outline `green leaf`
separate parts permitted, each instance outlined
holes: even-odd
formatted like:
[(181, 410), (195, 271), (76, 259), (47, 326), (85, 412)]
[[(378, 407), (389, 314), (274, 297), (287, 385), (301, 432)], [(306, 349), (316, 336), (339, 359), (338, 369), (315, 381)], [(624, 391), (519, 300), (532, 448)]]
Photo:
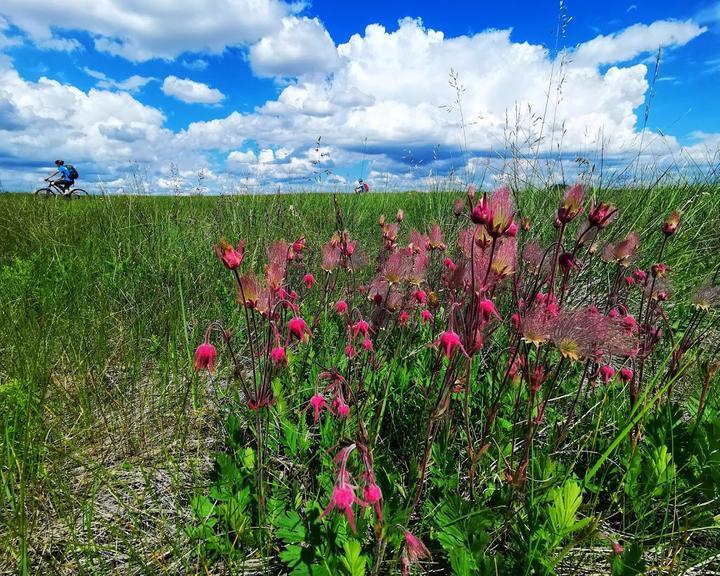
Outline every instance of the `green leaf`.
[(297, 512), (292, 510), (279, 515), (276, 520), (277, 532), (277, 537), (287, 543), (299, 543), (304, 541), (306, 536), (306, 530), (302, 519)]
[(344, 573), (348, 576), (365, 576), (367, 557), (362, 554), (362, 548), (360, 543), (355, 540), (349, 540), (344, 543), (343, 549), (344, 548), (345, 555), (340, 558), (341, 565), (344, 569)]

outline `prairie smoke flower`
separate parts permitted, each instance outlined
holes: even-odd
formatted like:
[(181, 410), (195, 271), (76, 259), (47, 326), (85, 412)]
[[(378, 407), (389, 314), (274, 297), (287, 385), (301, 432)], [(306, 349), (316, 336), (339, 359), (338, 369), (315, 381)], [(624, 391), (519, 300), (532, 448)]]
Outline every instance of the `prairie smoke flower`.
[(580, 184), (576, 184), (566, 190), (560, 207), (557, 212), (557, 217), (561, 223), (566, 224), (573, 220), (582, 210), (582, 205), (584, 197), (584, 186)]
[(615, 540), (612, 544), (612, 550), (614, 555), (619, 556), (623, 554), (624, 552), (624, 548), (616, 541)]
[(551, 333), (555, 320), (555, 316), (547, 310), (543, 304), (538, 304), (522, 319), (520, 326), (520, 331), (524, 342), (538, 346), (549, 341)]
[(492, 316), (495, 316), (498, 320), (502, 320), (493, 302), (487, 298), (483, 297), (478, 303), (479, 311), (484, 322), (488, 322)]
[(362, 345), (363, 349), (364, 349), (369, 352), (373, 352), (374, 348), (372, 342), (369, 337), (365, 337), (363, 340)]
[(271, 360), (274, 366), (283, 365), (287, 365), (288, 361), (285, 348), (281, 346), (277, 346), (271, 350), (270, 355)]
[(237, 299), (239, 304), (248, 308), (252, 309), (256, 307), (261, 294), (261, 288), (257, 277), (253, 274), (248, 274), (241, 277), (240, 276), (239, 285), (237, 289)]
[(461, 215), (464, 211), (465, 205), (465, 199), (461, 198), (459, 198), (454, 201), (453, 206), (453, 214), (457, 217)]
[(354, 347), (350, 344), (346, 345), (346, 346), (344, 351), (346, 356), (350, 359), (352, 359), (355, 355), (355, 351)]
[(457, 333), (450, 329), (442, 333), (434, 344), (438, 347), (442, 349), (444, 355), (449, 359), (450, 359), (455, 350), (459, 348), (466, 357), (467, 353), (465, 350)]
[(446, 245), (442, 239), (442, 232), (440, 226), (437, 224), (433, 224), (430, 229), (428, 237), (427, 246), (432, 250), (446, 250)]
[(507, 229), (505, 233), (508, 237), (516, 237), (518, 233), (518, 227), (516, 223), (514, 222), (513, 221)]
[(428, 242), (429, 242), (428, 237), (419, 232), (417, 229), (413, 229), (410, 236), (410, 243), (408, 246), (413, 253), (420, 253), (426, 250), (430, 249)]
[(329, 504), (320, 516), (321, 519), (334, 509), (344, 512), (348, 522), (353, 532), (356, 531), (352, 507), (354, 503), (364, 507), (368, 504), (356, 496), (355, 491), (355, 487), (350, 484), (346, 479), (341, 477), (333, 489), (332, 497)]
[(544, 367), (541, 365), (536, 365), (530, 373), (529, 377), (530, 381), (531, 393), (537, 393), (545, 379), (546, 375)]
[(386, 245), (393, 248), (396, 242), (399, 229), (397, 223), (392, 223), (390, 224), (385, 224), (383, 227), (383, 238), (386, 242)]
[(373, 505), (379, 502), (382, 498), (382, 493), (380, 487), (373, 481), (372, 481), (363, 488), (363, 497), (367, 503)]
[(288, 321), (288, 325), (289, 337), (294, 337), (299, 340), (307, 342), (310, 337), (310, 331), (304, 319), (298, 316), (295, 316)]
[(647, 277), (647, 273), (644, 271), (638, 268), (636, 268), (633, 273), (633, 275), (637, 282), (642, 283), (646, 281)]
[(382, 276), (389, 284), (398, 283), (406, 279), (410, 263), (407, 255), (402, 252), (393, 252), (388, 258), (383, 265)]
[(313, 411), (314, 422), (317, 423), (319, 419), (321, 411), (324, 409), (330, 410), (328, 404), (324, 396), (318, 393), (317, 393), (311, 397), (309, 401), (309, 407), (312, 407)]
[(339, 266), (341, 255), (341, 249), (338, 245), (334, 246), (330, 243), (328, 243), (323, 245), (321, 249), (322, 255), (322, 261), (321, 268), (326, 272), (331, 273)]
[(449, 270), (454, 272), (457, 268), (456, 264), (448, 257), (445, 257), (443, 261), (444, 266)]
[(664, 263), (656, 263), (651, 266), (651, 272), (654, 277), (664, 278), (668, 271), (668, 266)]
[(429, 255), (426, 253), (415, 254), (407, 270), (406, 279), (411, 285), (420, 286), (425, 281), (427, 274), (427, 270), (429, 263)]
[(410, 315), (406, 310), (405, 312), (404, 310), (399, 313), (398, 318), (398, 322), (400, 326), (405, 326), (410, 317)]
[(467, 195), (470, 200), (473, 200), (475, 196), (476, 192), (476, 188), (473, 184), (469, 184), (467, 188)]
[(242, 240), (238, 241), (237, 249), (234, 248), (222, 237), (219, 242), (215, 247), (215, 251), (217, 255), (226, 267), (231, 270), (236, 270), (242, 262), (244, 258), (244, 244)]
[(369, 330), (369, 324), (365, 320), (361, 319), (351, 326), (351, 330), (353, 338), (357, 337), (361, 334), (367, 338)]
[(512, 224), (514, 216), (514, 209), (511, 192), (509, 186), (504, 186), (493, 192), (490, 202), (490, 217), (486, 225), (487, 233), (494, 238), (498, 238), (506, 233)]
[(674, 211), (666, 218), (661, 227), (662, 232), (667, 236), (671, 236), (675, 234), (680, 224), (681, 217), (679, 212)]
[(523, 232), (527, 232), (531, 229), (532, 223), (530, 218), (526, 216), (526, 217), (521, 218), (521, 225)]
[(198, 371), (206, 369), (209, 371), (213, 371), (215, 367), (217, 354), (216, 349), (207, 339), (201, 344), (197, 348), (194, 355), (194, 363), (195, 371)]
[(343, 401), (341, 401), (336, 404), (336, 412), (339, 419), (345, 419), (349, 416), (350, 412), (350, 406)]
[(425, 324), (433, 321), (434, 318), (432, 314), (429, 310), (425, 309), (423, 309), (421, 313), (421, 315), (422, 323)]
[(302, 235), (294, 241), (292, 245), (292, 249), (295, 254), (300, 254), (305, 247), (306, 243), (306, 241), (304, 235)]
[(479, 224), (485, 225), (491, 220), (492, 214), (489, 202), (486, 193), (483, 193), (483, 196), (473, 208), (470, 215), (471, 220), (476, 224), (481, 225)]
[(608, 384), (615, 374), (615, 370), (612, 366), (608, 365), (602, 365), (599, 370), (599, 374), (604, 384)]
[(612, 205), (602, 202), (596, 206), (593, 202), (588, 213), (588, 220), (591, 225), (601, 229), (605, 228), (612, 220), (617, 211), (613, 209)]
[[(501, 280), (514, 273), (516, 267), (517, 251), (516, 240), (510, 236), (501, 240), (496, 248), (495, 254), (491, 266), (491, 270), (494, 274), (497, 281)], [(484, 254), (481, 259), (485, 260)]]
[(427, 300), (427, 295), (425, 291), (421, 289), (417, 289), (417, 290), (413, 292), (413, 297), (416, 301), (417, 303), (421, 304), (425, 304)]
[(335, 308), (337, 313), (341, 315), (345, 314), (348, 310), (348, 305), (346, 301), (344, 300), (339, 300), (336, 304)]
[(626, 367), (624, 367), (620, 369), (619, 373), (619, 377), (621, 381), (625, 383), (630, 382), (633, 378), (634, 374), (632, 370)]
[(311, 289), (312, 287), (316, 282), (316, 281), (314, 277), (311, 273), (308, 273), (304, 275), (303, 280), (307, 289)]
[(707, 284), (698, 289), (692, 299), (692, 304), (696, 309), (706, 311), (720, 303), (720, 285), (714, 286), (710, 284)]
[(633, 286), (636, 282), (635, 278), (632, 276), (627, 276), (624, 278), (624, 282), (627, 287)]
[(545, 252), (541, 246), (537, 241), (532, 241), (525, 246), (522, 253), (522, 260), (527, 264), (530, 271), (537, 274), (541, 269), (541, 264), (546, 270), (549, 266), (549, 259), (543, 257)]
[(293, 253), (291, 247), (283, 240), (271, 243), (266, 250), (268, 257), (268, 262), (271, 264), (277, 264), (284, 269), (287, 261), (293, 257)]
[(291, 302), (296, 302), (294, 301), (298, 298), (298, 294), (293, 290), (291, 290), (288, 296), (288, 297)]
[(603, 251), (603, 259), (607, 262), (615, 262), (625, 267), (629, 266), (634, 256), (639, 244), (639, 236), (636, 232), (632, 232), (624, 239), (614, 244), (610, 244), (606, 245)]
[(396, 216), (396, 220), (399, 224), (400, 223), (404, 220), (404, 211), (401, 209), (399, 209)]
[(579, 268), (579, 264), (571, 252), (565, 252), (559, 256), (559, 264), (561, 268), (565, 273), (569, 273), (573, 268)]
[(521, 319), (519, 313), (513, 313), (511, 316), (511, 321), (516, 330), (519, 330), (521, 325)]
[(265, 267), (265, 274), (267, 286), (276, 293), (282, 287), (285, 279), (285, 264), (274, 261), (272, 261)]
[(408, 531), (404, 531), (405, 543), (403, 555), (407, 562), (403, 562), (403, 574), (409, 574), (409, 570), (412, 565), (419, 564), (419, 561), (423, 559), (430, 559), (431, 555), (430, 552), (421, 540)]

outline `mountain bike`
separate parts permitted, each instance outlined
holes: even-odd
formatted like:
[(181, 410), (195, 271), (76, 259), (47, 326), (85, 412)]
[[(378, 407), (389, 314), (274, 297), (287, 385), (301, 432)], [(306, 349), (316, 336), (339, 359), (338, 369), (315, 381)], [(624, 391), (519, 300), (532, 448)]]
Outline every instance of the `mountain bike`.
[(88, 192), (83, 189), (77, 188), (72, 188), (66, 193), (64, 189), (57, 185), (57, 181), (45, 180), (48, 184), (47, 187), (41, 188), (35, 191), (35, 195), (47, 198), (57, 196), (62, 196), (68, 199), (88, 197)]

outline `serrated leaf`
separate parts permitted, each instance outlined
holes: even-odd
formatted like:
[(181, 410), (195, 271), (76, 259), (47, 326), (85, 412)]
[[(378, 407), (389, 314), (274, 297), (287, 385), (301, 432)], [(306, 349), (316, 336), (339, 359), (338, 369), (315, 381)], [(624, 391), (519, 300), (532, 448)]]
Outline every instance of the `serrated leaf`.
[(344, 543), (343, 547), (345, 555), (339, 558), (345, 573), (348, 576), (365, 576), (367, 557), (362, 554), (362, 548), (360, 543), (355, 540), (349, 540)]

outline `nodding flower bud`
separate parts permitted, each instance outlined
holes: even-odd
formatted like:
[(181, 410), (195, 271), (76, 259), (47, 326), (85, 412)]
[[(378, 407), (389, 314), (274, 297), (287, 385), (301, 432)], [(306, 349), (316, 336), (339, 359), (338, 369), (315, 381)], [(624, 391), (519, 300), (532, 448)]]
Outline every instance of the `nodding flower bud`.
[(399, 209), (396, 216), (396, 220), (399, 224), (400, 223), (404, 220), (404, 211), (401, 209)]
[(301, 236), (293, 242), (292, 247), (293, 253), (294, 251), (297, 255), (298, 254), (305, 248), (306, 241), (304, 236)]
[(285, 348), (281, 346), (277, 346), (271, 350), (270, 355), (271, 360), (274, 366), (287, 365), (288, 360), (286, 353)]
[(378, 221), (379, 226), (382, 228), (385, 226), (386, 222), (386, 218), (385, 214), (381, 214)]
[(473, 208), (471, 212), (471, 220), (476, 224), (486, 224), (490, 222), (493, 216), (486, 193), (484, 193), (483, 196), (477, 204)]
[(609, 224), (615, 211), (611, 205), (603, 202), (596, 206), (592, 204), (588, 214), (588, 220), (591, 225), (603, 229)]
[(308, 273), (304, 276), (303, 280), (307, 289), (310, 289), (316, 282), (316, 281), (313, 275), (309, 273)]
[(417, 289), (413, 294), (413, 296), (418, 303), (421, 304), (425, 304), (427, 300), (427, 295), (425, 291), (421, 289)]
[(625, 383), (630, 382), (633, 378), (634, 374), (632, 370), (626, 367), (624, 367), (620, 369), (619, 373), (619, 377), (621, 381)]
[(632, 276), (626, 276), (624, 279), (624, 281), (625, 285), (629, 287), (632, 286), (636, 283), (635, 278)]
[(449, 359), (453, 354), (455, 350), (459, 348), (465, 356), (468, 356), (462, 344), (458, 334), (451, 330), (447, 330), (441, 334), (435, 344), (437, 346), (441, 349), (444, 355)]
[(354, 347), (350, 344), (346, 345), (346, 346), (344, 351), (346, 356), (350, 359), (354, 357), (356, 353)]
[(213, 371), (215, 367), (217, 353), (215, 347), (211, 344), (207, 340), (200, 345), (199, 345), (195, 352), (194, 359), (194, 363), (195, 371), (198, 371), (206, 369), (209, 371)]
[(668, 271), (668, 266), (664, 263), (656, 263), (651, 266), (651, 270), (653, 277), (657, 277), (661, 278), (665, 277)]
[(577, 262), (574, 257), (572, 253), (566, 252), (559, 256), (559, 263), (561, 268), (565, 273), (569, 273), (572, 268), (577, 267)]
[(599, 370), (599, 374), (604, 383), (607, 384), (611, 380), (615, 373), (615, 369), (609, 365), (602, 365)]
[(310, 337), (310, 331), (304, 319), (298, 316), (295, 316), (289, 320), (288, 325), (288, 329), (290, 336), (293, 336), (299, 340), (308, 341)]
[(518, 233), (518, 227), (516, 223), (512, 222), (505, 232), (506, 236), (511, 237), (516, 237)]
[(398, 322), (400, 326), (405, 326), (410, 318), (410, 314), (408, 312), (403, 310), (399, 313), (398, 318)]
[(573, 220), (582, 210), (582, 205), (584, 197), (584, 187), (580, 184), (575, 184), (565, 192), (561, 205), (557, 212), (557, 218), (562, 224), (566, 224)]
[(445, 257), (443, 261), (444, 266), (449, 270), (451, 271), (455, 271), (457, 267), (455, 263), (449, 257)]
[(344, 300), (339, 300), (336, 304), (336, 312), (341, 315), (346, 313), (348, 310), (348, 305), (346, 301)]
[(666, 218), (661, 227), (662, 232), (667, 236), (671, 236), (675, 234), (680, 224), (680, 212), (674, 211)]
[(425, 324), (433, 321), (434, 318), (432, 314), (429, 310), (425, 309), (423, 309), (421, 315), (422, 323)]
[(470, 184), (467, 189), (467, 196), (472, 200), (474, 199), (476, 191), (476, 189), (474, 185)]
[(643, 283), (646, 281), (647, 277), (647, 273), (643, 270), (642, 270), (638, 268), (634, 270), (633, 275), (635, 279), (636, 279), (638, 283)]
[(215, 251), (217, 255), (226, 267), (231, 270), (236, 270), (242, 262), (244, 258), (244, 245), (242, 241), (238, 242), (237, 250), (234, 248), (222, 237), (219, 242), (215, 247)]

